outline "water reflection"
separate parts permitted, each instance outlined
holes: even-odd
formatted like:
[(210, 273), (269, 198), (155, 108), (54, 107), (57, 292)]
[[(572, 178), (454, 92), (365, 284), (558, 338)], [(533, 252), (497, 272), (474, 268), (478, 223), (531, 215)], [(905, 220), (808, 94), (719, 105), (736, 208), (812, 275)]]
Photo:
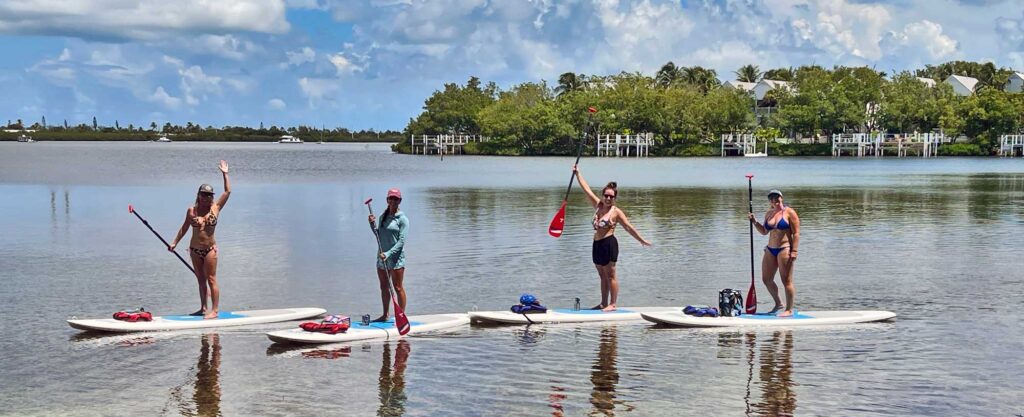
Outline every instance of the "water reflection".
[(617, 398), (616, 387), (618, 385), (620, 376), (617, 366), (618, 346), (617, 327), (610, 326), (602, 329), (596, 360), (592, 363), (590, 380), (594, 387), (591, 392), (590, 403), (594, 408), (587, 414), (593, 416), (599, 415), (608, 416), (615, 416), (614, 412), (617, 405), (626, 412), (633, 411), (635, 407)]
[[(769, 337), (767, 333), (759, 334), (755, 332), (741, 333), (719, 333), (720, 358), (737, 357), (741, 354), (748, 367), (745, 400), (746, 416), (786, 416), (793, 415), (798, 404), (794, 387), (792, 359), (793, 341), (792, 330), (772, 332)], [(754, 399), (759, 388), (761, 399)], [(745, 348), (742, 352), (734, 349), (741, 346)]]
[(395, 349), (394, 367), (391, 366), (391, 343), (384, 344), (382, 363), (379, 378), (379, 390), (380, 406), (377, 412), (377, 416), (400, 416), (404, 414), (406, 401), (404, 371), (412, 348), (407, 340), (401, 339), (397, 342)]
[(221, 415), (221, 394), (220, 379), (221, 347), (218, 333), (203, 334), (201, 341), (201, 347), (195, 371), (195, 377), (193, 382), (191, 400), (185, 400), (183, 393), (186, 383), (173, 389), (170, 396), (170, 400), (178, 403), (179, 415), (204, 417)]

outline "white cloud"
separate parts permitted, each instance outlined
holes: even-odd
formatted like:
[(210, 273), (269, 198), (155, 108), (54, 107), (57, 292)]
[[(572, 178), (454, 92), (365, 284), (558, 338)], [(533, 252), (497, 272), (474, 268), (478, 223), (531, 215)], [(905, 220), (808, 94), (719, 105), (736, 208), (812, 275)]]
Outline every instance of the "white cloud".
[(341, 76), (364, 70), (363, 68), (355, 64), (349, 59), (339, 52), (338, 54), (329, 55), (328, 59), (335, 69), (338, 76)]
[(298, 80), (299, 87), (304, 97), (308, 98), (308, 103), (311, 108), (315, 108), (321, 101), (333, 101), (333, 96), (340, 91), (341, 86), (339, 81), (335, 79), (321, 78), (313, 78), (303, 77)]
[(233, 35), (208, 35), (200, 35), (191, 42), (192, 46), (189, 49), (193, 52), (213, 55), (237, 61), (243, 60), (256, 52), (260, 51), (262, 48), (250, 41)]
[(181, 89), (184, 94), (186, 103), (193, 106), (198, 105), (201, 100), (206, 100), (209, 94), (215, 94), (219, 95), (222, 91), (220, 85), (221, 77), (208, 75), (204, 73), (201, 67), (194, 65), (186, 69), (178, 70), (181, 77)]
[(170, 96), (164, 89), (162, 86), (158, 86), (154, 92), (147, 99), (148, 101), (156, 103), (168, 108), (172, 109), (176, 109), (180, 104), (181, 100), (178, 98)]
[[(907, 24), (901, 32), (889, 32), (882, 41), (882, 45), (888, 49), (890, 53), (901, 54), (905, 57), (912, 56), (921, 56), (929, 61), (934, 62), (947, 58), (954, 54), (958, 48), (958, 42), (943, 34), (943, 29), (941, 25), (927, 20)], [(927, 52), (927, 54), (920, 53)]]
[(314, 50), (308, 46), (296, 51), (286, 51), (285, 54), (287, 58), (287, 62), (281, 63), (281, 68), (287, 68), (291, 66), (299, 66), (305, 63), (312, 62), (315, 60), (316, 54)]
[(165, 63), (169, 64), (174, 67), (179, 69), (184, 68), (184, 61), (180, 59), (166, 55), (163, 55), (162, 59)]
[(270, 108), (276, 110), (282, 110), (286, 108), (286, 103), (282, 100), (278, 98), (275, 98), (268, 100), (267, 105)]
[(121, 1), (101, 0), (10, 0), (0, 4), (0, 33), (38, 35), (51, 35), (101, 39), (110, 38), (119, 39), (158, 40), (167, 35), (175, 33), (198, 34), (217, 34), (236, 31), (280, 34), (288, 31), (290, 27), (285, 15), (284, 0), (177, 0), (173, 1), (153, 0)]

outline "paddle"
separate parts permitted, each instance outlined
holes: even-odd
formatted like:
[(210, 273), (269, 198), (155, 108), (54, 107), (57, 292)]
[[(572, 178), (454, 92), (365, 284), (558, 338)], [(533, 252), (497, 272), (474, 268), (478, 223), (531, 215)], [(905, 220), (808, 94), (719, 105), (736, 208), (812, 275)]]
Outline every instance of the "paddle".
[[(558, 211), (552, 220), (549, 226), (549, 234), (556, 238), (560, 237), (563, 233), (565, 220), (565, 212), (567, 204), (567, 200), (572, 187), (573, 182), (575, 179), (575, 173), (572, 174), (565, 196)], [(589, 116), (588, 120), (583, 129), (578, 149), (577, 156), (574, 165), (578, 165), (586, 139), (588, 129), (592, 123), (593, 119), (593, 115), (598, 111), (593, 107), (588, 107)]]
[[(152, 228), (146, 220), (140, 216), (138, 212), (134, 210), (133, 206), (129, 204), (128, 208), (129, 212), (134, 214), (154, 235), (156, 235), (165, 246), (165, 247), (169, 248), (170, 246), (162, 236)], [(191, 265), (175, 251), (172, 251), (179, 260), (195, 275), (195, 271)]]
[[(745, 302), (745, 306), (746, 314), (755, 314), (757, 305), (755, 281), (754, 260), (753, 226), (752, 220), (750, 223), (750, 251), (751, 273), (751, 282)], [(752, 173), (745, 176), (748, 180), (748, 208), (750, 213), (753, 213), (752, 204)]]
[[(398, 302), (393, 285), (390, 273), (385, 261), (384, 268), (389, 284), (389, 293), (395, 313), (395, 323), (400, 335), (406, 335), (411, 329), (410, 324), (408, 319)], [(376, 238), (380, 253), (384, 252), (380, 238), (378, 228), (375, 223), (371, 223), (371, 228)], [(372, 198), (370, 198), (364, 202), (367, 207), (371, 215), (373, 215), (373, 211), (371, 206)]]

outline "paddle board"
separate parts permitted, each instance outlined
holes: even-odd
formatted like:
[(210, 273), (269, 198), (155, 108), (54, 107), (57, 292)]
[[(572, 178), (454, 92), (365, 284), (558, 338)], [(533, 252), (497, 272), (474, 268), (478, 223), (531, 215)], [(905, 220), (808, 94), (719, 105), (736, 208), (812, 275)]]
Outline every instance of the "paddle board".
[(627, 307), (608, 312), (597, 310), (550, 309), (545, 313), (520, 314), (509, 311), (477, 311), (468, 313), (471, 321), (479, 323), (524, 324), (547, 323), (573, 323), (642, 320), (642, 313), (665, 313), (675, 311), (681, 311), (682, 307)]
[(681, 310), (671, 312), (643, 313), (642, 317), (646, 320), (662, 325), (682, 327), (724, 327), (803, 326), (849, 324), (875, 322), (893, 319), (897, 314), (887, 311), (797, 311), (792, 317), (778, 317), (774, 315), (764, 314), (744, 315), (737, 317), (697, 317), (684, 314)]
[(244, 311), (220, 312), (217, 319), (204, 319), (200, 316), (181, 315), (161, 316), (155, 316), (152, 321), (127, 322), (110, 318), (102, 319), (67, 319), (68, 324), (75, 329), (91, 331), (121, 332), (159, 331), (210, 328), (271, 323), (304, 319), (322, 315), (327, 311), (320, 308), (289, 308), (283, 309), (249, 310)]
[[(346, 332), (333, 334), (306, 331), (298, 327), (290, 329), (271, 332), (267, 333), (268, 338), (274, 342), (285, 343), (307, 343), (311, 344), (344, 342), (371, 339), (392, 339), (400, 336), (392, 318), (385, 322), (372, 322), (368, 325), (364, 325), (360, 322), (353, 322), (351, 326)], [(464, 325), (470, 323), (467, 314), (435, 314), (431, 315), (408, 316), (410, 327), (409, 335), (445, 329)]]

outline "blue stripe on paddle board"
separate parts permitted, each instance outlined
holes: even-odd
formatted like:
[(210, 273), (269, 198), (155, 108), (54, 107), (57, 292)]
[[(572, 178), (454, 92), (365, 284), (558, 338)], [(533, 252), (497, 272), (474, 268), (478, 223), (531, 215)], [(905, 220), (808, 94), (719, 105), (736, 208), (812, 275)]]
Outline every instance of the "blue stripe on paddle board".
[(605, 312), (601, 310), (585, 310), (559, 309), (555, 309), (552, 311), (564, 314), (615, 314), (634, 313), (633, 311), (624, 309), (620, 309), (613, 311), (609, 312)]
[(787, 317), (779, 317), (775, 315), (771, 314), (759, 314), (749, 315), (745, 314), (739, 317), (745, 319), (772, 320), (779, 319), (777, 320), (798, 319), (806, 319), (815, 318), (812, 316), (806, 315), (799, 312), (794, 312), (793, 316)]
[[(204, 320), (203, 316), (176, 315), (174, 316), (163, 316), (162, 318), (167, 320), (184, 321), (199, 321)], [(217, 318), (218, 320), (231, 319), (244, 318), (248, 316), (241, 314), (236, 314), (232, 312), (219, 312)]]
[[(364, 325), (360, 322), (356, 322), (351, 324), (351, 329), (386, 329), (395, 328), (394, 319), (390, 319), (385, 322), (372, 322), (368, 325)], [(410, 321), (410, 326), (416, 326), (424, 324), (419, 322), (414, 322)]]

